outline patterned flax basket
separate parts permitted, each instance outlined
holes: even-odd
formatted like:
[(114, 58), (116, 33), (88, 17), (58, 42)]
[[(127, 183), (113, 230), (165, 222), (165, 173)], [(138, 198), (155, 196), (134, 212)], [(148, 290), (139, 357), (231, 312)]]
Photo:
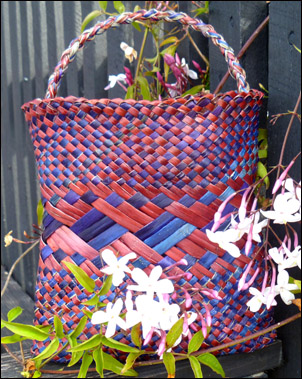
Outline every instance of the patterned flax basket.
[[(263, 254), (255, 254), (255, 244), (249, 257), (244, 254), (244, 241), (237, 242), (242, 254), (236, 259), (207, 238), (206, 229), (211, 229), (215, 212), (224, 200), (233, 193), (247, 187), (254, 181), (257, 164), (258, 115), (261, 104), (262, 93), (256, 90), (249, 90), (244, 71), (235, 57), (233, 51), (213, 27), (182, 13), (141, 10), (135, 13), (127, 13), (108, 18), (72, 41), (50, 78), (46, 98), (34, 100), (22, 105), (34, 145), (44, 209), (44, 230), (40, 243), (40, 254), (36, 288), (35, 309), (35, 324), (52, 324), (55, 314), (59, 315), (66, 331), (74, 329), (84, 315), (83, 310), (89, 308), (81, 303), (93, 296), (76, 281), (64, 262), (70, 262), (79, 266), (94, 280), (97, 287), (101, 287), (105, 275), (100, 271), (105, 265), (99, 253), (109, 248), (121, 257), (133, 251), (138, 256), (130, 264), (142, 269), (148, 274), (155, 265), (167, 267), (185, 257), (189, 265), (176, 266), (175, 272), (189, 272), (193, 275), (191, 280), (180, 279), (178, 283), (183, 287), (208, 288), (218, 291), (222, 300), (212, 299), (203, 296), (212, 316), (212, 330), (201, 347), (211, 347), (250, 335), (267, 327), (272, 323), (272, 314), (262, 307), (257, 313), (250, 312), (246, 304), (250, 297), (249, 290), (238, 291), (238, 280), (249, 262), (255, 257), (248, 279), (260, 268), (259, 274), (253, 286), (261, 290), (261, 283), (264, 273)], [(57, 98), (57, 90), (63, 75), (76, 53), (84, 44), (111, 27), (139, 20), (164, 20), (188, 25), (211, 39), (224, 55), (230, 71), (237, 82), (238, 90), (220, 94), (202, 94), (158, 101), (112, 99)], [(275, 334), (270, 333), (227, 349), (219, 353), (251, 352), (273, 341)], [(229, 201), (226, 212), (238, 211), (242, 196), (242, 190)], [(89, 338), (100, 329), (88, 321), (80, 339)], [(37, 355), (50, 343), (49, 339), (42, 342), (35, 341), (31, 351)], [(121, 330), (115, 338), (126, 344), (132, 343), (128, 332)], [(56, 359), (60, 362), (70, 361), (71, 353), (63, 352)], [(186, 337), (174, 351), (186, 352), (188, 341)], [(192, 303), (204, 313), (204, 308), (198, 305), (201, 297), (198, 293)], [(158, 347), (156, 337), (149, 344), (155, 351)], [(201, 330), (201, 320), (195, 322), (195, 330)], [(114, 299), (108, 292), (109, 302)]]

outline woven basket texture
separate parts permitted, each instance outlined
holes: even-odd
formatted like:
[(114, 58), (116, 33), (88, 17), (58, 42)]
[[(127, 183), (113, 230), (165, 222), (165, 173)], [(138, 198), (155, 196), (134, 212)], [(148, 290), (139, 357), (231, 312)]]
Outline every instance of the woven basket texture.
[[(214, 214), (223, 201), (234, 192), (242, 190), (254, 182), (257, 165), (257, 143), (259, 111), (263, 94), (255, 89), (247, 92), (231, 91), (220, 95), (206, 94), (158, 101), (111, 99), (89, 100), (77, 97), (38, 99), (26, 103), (23, 108), (33, 142), (44, 209), (43, 232), (40, 243), (40, 254), (35, 297), (35, 324), (52, 324), (55, 313), (60, 316), (65, 332), (74, 329), (84, 315), (83, 310), (91, 306), (83, 306), (82, 302), (93, 297), (75, 279), (63, 262), (70, 262), (79, 266), (95, 281), (96, 288), (101, 288), (103, 280), (101, 252), (108, 247), (122, 256), (132, 251), (138, 255), (129, 266), (142, 268), (148, 275), (156, 264), (164, 268), (185, 257), (189, 266), (176, 266), (169, 274), (187, 272), (194, 274), (191, 280), (179, 279), (178, 284), (185, 288), (195, 287), (216, 289), (223, 300), (212, 300), (197, 293), (192, 303), (205, 315), (202, 302), (207, 303), (213, 320), (212, 331), (203, 344), (203, 348), (220, 345), (264, 329), (273, 323), (272, 313), (261, 307), (257, 313), (250, 312), (246, 305), (251, 296), (248, 290), (239, 292), (237, 288), (239, 279), (250, 260), (255, 257), (247, 282), (259, 266), (260, 270), (253, 286), (260, 289), (264, 273), (263, 255), (254, 243), (250, 256), (244, 254), (244, 238), (237, 243), (242, 253), (237, 259), (207, 239), (205, 230), (212, 227)], [(224, 350), (220, 354), (254, 351), (273, 341), (276, 333), (272, 332)], [(98, 332), (99, 327), (88, 322), (81, 336), (83, 341)], [(227, 206), (224, 214), (238, 210), (242, 195), (238, 193)], [(35, 341), (31, 352), (38, 354), (50, 343), (49, 339), (42, 342)], [(127, 344), (131, 343), (129, 332), (120, 330), (115, 339)], [(188, 339), (184, 339), (173, 351), (182, 352), (187, 350)], [(71, 354), (64, 352), (55, 358), (59, 363), (70, 360)], [(114, 285), (111, 292), (100, 301), (113, 301)], [(157, 349), (158, 338), (155, 334), (149, 349)], [(194, 322), (195, 328), (201, 330), (201, 322)], [(227, 225), (223, 223), (219, 230), (224, 230)], [(118, 358), (125, 359), (124, 352)]]

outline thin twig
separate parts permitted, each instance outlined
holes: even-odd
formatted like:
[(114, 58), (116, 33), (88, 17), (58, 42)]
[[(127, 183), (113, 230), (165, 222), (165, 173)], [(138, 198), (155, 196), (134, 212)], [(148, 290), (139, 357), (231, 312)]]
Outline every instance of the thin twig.
[[(301, 317), (301, 312), (288, 318), (269, 327), (258, 332), (243, 338), (226, 343), (219, 346), (213, 347), (208, 349), (204, 349), (197, 352), (192, 353), (191, 356), (197, 356), (204, 353), (209, 353), (225, 349), (232, 346), (251, 340), (269, 332), (277, 329), (291, 322), (292, 322)], [(40, 369), (41, 373), (49, 373), (54, 374), (58, 373), (63, 374), (78, 374), (80, 370), (74, 370), (58, 371), (54, 370)], [(154, 360), (148, 361), (138, 362), (134, 363), (133, 367), (145, 366), (158, 364), (162, 364), (164, 360)], [(178, 361), (182, 360), (187, 359), (187, 356), (183, 356), (181, 357), (176, 357), (175, 360)], [(90, 368), (87, 372), (94, 372), (97, 370), (94, 368)]]
[(10, 356), (18, 362), (23, 366), (23, 363), (19, 357), (18, 357), (13, 353), (12, 353), (6, 344), (1, 344)]
[(206, 64), (207, 67), (209, 67), (209, 63), (210, 64), (207, 58), (206, 57), (200, 50), (193, 39), (188, 30), (187, 33), (186, 33), (192, 44), (196, 50), (197, 52)]
[(1, 292), (1, 297), (3, 296), (5, 292), (9, 282), (11, 276), (16, 266), (24, 257), (26, 255), (39, 243), (39, 240), (38, 240), (32, 244), (19, 258), (15, 261), (11, 268), (9, 272), (3, 288)]
[[(268, 15), (265, 19), (258, 27), (253, 33), (244, 45), (240, 51), (237, 56), (237, 59), (240, 60), (241, 58), (253, 42), (259, 34), (269, 22), (269, 17)], [(222, 88), (226, 82), (230, 74), (228, 70), (218, 85), (214, 92), (214, 94), (217, 94)]]

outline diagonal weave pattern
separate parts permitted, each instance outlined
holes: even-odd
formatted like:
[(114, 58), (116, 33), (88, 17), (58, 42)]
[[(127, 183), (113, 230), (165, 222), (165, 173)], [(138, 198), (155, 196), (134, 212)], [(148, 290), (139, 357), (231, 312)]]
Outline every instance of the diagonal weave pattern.
[[(261, 92), (253, 90), (247, 93), (230, 92), (215, 96), (211, 94), (153, 102), (116, 99), (89, 100), (75, 97), (34, 100), (23, 106), (34, 146), (45, 213), (43, 223), (45, 229), (42, 238), (36, 292), (35, 324), (52, 324), (54, 314), (59, 314), (66, 331), (74, 329), (84, 315), (82, 301), (89, 299), (89, 295), (66, 268), (63, 262), (71, 262), (81, 267), (101, 287), (103, 278), (100, 251), (109, 247), (123, 256), (133, 250), (139, 257), (130, 263), (149, 272), (157, 264), (166, 267), (184, 257), (190, 265), (175, 268), (175, 274), (188, 270), (194, 277), (188, 282), (181, 278), (178, 284), (184, 287), (207, 287), (217, 290), (222, 300), (211, 300), (203, 296), (214, 320), (210, 337), (205, 340), (203, 347), (214, 346), (249, 335), (272, 324), (272, 316), (263, 307), (256, 313), (250, 312), (245, 305), (250, 296), (248, 291), (237, 292), (237, 281), (256, 250), (253, 245), (251, 257), (243, 255), (236, 259), (207, 239), (205, 230), (211, 228), (213, 217), (220, 204), (234, 192), (245, 188), (253, 182), (257, 163), (257, 138), (258, 116), (262, 96)], [(226, 350), (223, 353), (250, 352), (273, 341), (274, 332)], [(224, 211), (236, 211), (240, 205), (241, 195), (237, 194)], [(88, 338), (96, 332), (96, 326), (88, 322), (81, 338)], [(37, 355), (50, 341), (34, 343), (33, 352)], [(253, 265), (249, 278), (262, 263), (263, 257), (258, 254)], [(125, 343), (131, 343), (129, 335), (121, 331), (116, 338)], [(175, 351), (180, 352), (186, 350), (188, 342), (185, 338)], [(56, 358), (61, 362), (69, 361), (71, 354), (65, 353)], [(204, 313), (200, 298), (197, 294), (193, 303)], [(262, 268), (254, 284), (261, 289)], [(156, 336), (150, 346), (157, 350)], [(195, 328), (200, 329), (202, 324), (195, 322)], [(244, 242), (240, 241), (238, 246), (243, 250)], [(113, 300), (113, 294), (108, 297), (105, 301)]]

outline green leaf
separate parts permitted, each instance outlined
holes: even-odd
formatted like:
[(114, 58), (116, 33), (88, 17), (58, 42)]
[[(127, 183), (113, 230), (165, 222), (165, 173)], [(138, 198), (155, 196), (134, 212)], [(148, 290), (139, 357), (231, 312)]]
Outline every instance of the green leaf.
[(114, 5), (114, 7), (117, 11), (118, 12), (121, 14), (121, 13), (125, 12), (125, 7), (123, 3), (121, 2), (123, 1), (113, 1)]
[(91, 354), (90, 354), (86, 351), (83, 356), (82, 363), (80, 368), (79, 373), (77, 377), (80, 378), (86, 378), (86, 376), (88, 369), (91, 364), (93, 360), (93, 358)]
[(182, 333), (183, 332), (183, 328), (184, 318), (182, 317), (174, 324), (168, 333), (166, 337), (166, 339), (167, 347), (169, 348), (173, 347), (173, 346)]
[(84, 309), (82, 310), (85, 315), (89, 318), (91, 319), (93, 314), (93, 312), (86, 309)]
[(269, 93), (267, 89), (260, 83), (259, 82), (259, 86), (264, 92)]
[(134, 344), (140, 348), (141, 348), (142, 343), (141, 336), (140, 322), (132, 327), (131, 334), (131, 339)]
[(202, 92), (200, 91), (204, 90), (204, 86), (202, 85), (199, 85), (195, 86), (190, 89), (181, 95), (184, 96), (185, 96), (189, 94), (191, 95), (195, 95), (197, 93)]
[(56, 338), (51, 341), (51, 342), (39, 355), (31, 359), (35, 360), (38, 359), (38, 360), (42, 360), (47, 358), (54, 354), (58, 349), (59, 345), (59, 340), (60, 339)]
[(37, 220), (39, 228), (41, 225), (42, 227), (43, 216), (44, 210), (41, 199), (40, 199), (37, 205)]
[(111, 338), (109, 338), (103, 337), (102, 343), (106, 346), (115, 349), (125, 352), (134, 353), (138, 353), (139, 351), (139, 350), (135, 348), (128, 345), (122, 343)]
[(17, 334), (21, 336), (26, 337), (29, 339), (35, 339), (39, 341), (43, 341), (48, 338), (48, 333), (45, 332), (34, 326), (30, 325), (26, 325), (18, 323), (14, 323), (2, 320), (1, 321), (1, 325), (3, 325), (8, 329)]
[(139, 82), (141, 93), (143, 97), (143, 99), (147, 100), (151, 100), (150, 90), (149, 88), (149, 84), (147, 80), (147, 79), (142, 76), (137, 76), (137, 81)]
[(54, 325), (56, 333), (56, 336), (61, 339), (65, 337), (64, 335), (63, 326), (61, 321), (57, 315), (55, 315), (54, 318)]
[(40, 371), (36, 370), (33, 375), (32, 378), (37, 378), (41, 377), (42, 373)]
[(135, 5), (133, 12), (136, 12), (140, 10), (142, 8), (138, 5)]
[(112, 275), (109, 275), (106, 279), (102, 286), (102, 287), (99, 293), (97, 294), (100, 296), (106, 295), (110, 289), (112, 285)]
[(267, 129), (263, 128), (259, 128), (258, 141), (260, 142), (262, 140), (267, 139)]
[(107, 6), (108, 1), (99, 1), (99, 5), (101, 9), (105, 12), (106, 12)]
[(122, 370), (121, 369), (121, 374), (123, 374), (129, 370), (130, 369), (131, 369), (135, 361), (143, 352), (139, 352), (137, 353), (130, 353), (127, 357), (125, 364)]
[(294, 294), (302, 293), (301, 292), (301, 280), (298, 280), (292, 277), (289, 277), (289, 283), (297, 285), (298, 289), (289, 291), (292, 292)]
[(127, 376), (138, 376), (138, 374), (135, 370), (131, 369), (130, 369), (122, 374), (122, 370), (124, 366), (123, 364), (110, 355), (106, 353), (103, 352), (104, 364), (104, 369), (109, 370), (117, 374), (119, 374)]
[(10, 310), (7, 314), (7, 318), (9, 322), (13, 321), (15, 319), (21, 314), (22, 314), (23, 310), (20, 306), (18, 306)]
[(65, 264), (75, 277), (80, 284), (89, 292), (93, 293), (94, 291), (95, 284), (94, 280), (89, 277), (84, 270), (77, 266), (69, 262), (62, 261), (63, 264)]
[(28, 339), (26, 338), (28, 337), (23, 337), (19, 335), (15, 334), (14, 334), (10, 336), (1, 337), (1, 343), (3, 344), (7, 344), (14, 343)]
[(78, 345), (67, 350), (69, 352), (74, 352), (86, 350), (91, 349), (99, 345), (102, 341), (103, 336), (99, 334), (97, 334), (92, 337), (84, 342), (79, 344)]
[(221, 375), (224, 379), (225, 375), (224, 371), (220, 363), (216, 357), (212, 354), (208, 353), (206, 353), (199, 355), (197, 358), (199, 362), (209, 367), (215, 372), (220, 375)]
[(176, 43), (179, 42), (178, 38), (176, 36), (172, 36), (168, 38), (163, 41), (160, 45), (160, 47), (164, 46), (164, 45), (172, 43)]
[(261, 149), (259, 150), (258, 151), (258, 155), (259, 159), (266, 158), (267, 158), (267, 149)]
[[(72, 357), (67, 367), (70, 367), (77, 363), (82, 357), (84, 352), (83, 351), (81, 352), (72, 352)], [(76, 346), (77, 345), (77, 341), (76, 338), (71, 336), (72, 335), (67, 335), (67, 338), (71, 348)]]
[(125, 99), (133, 99), (134, 97), (134, 90), (135, 86), (133, 85), (132, 85), (128, 87), (127, 92), (125, 96)]
[(193, 336), (189, 343), (188, 349), (188, 353), (191, 354), (191, 353), (197, 351), (203, 343), (204, 337), (201, 329), (200, 331), (196, 332)]
[(98, 303), (98, 307), (103, 307), (107, 305), (106, 303), (100, 302), (99, 301), (99, 295), (100, 297), (99, 293), (96, 293), (91, 299), (84, 302), (82, 302), (82, 304), (87, 305), (97, 305)]
[(145, 58), (145, 62), (146, 61), (150, 63), (153, 63), (154, 64), (158, 58), (156, 55), (154, 58)]
[(175, 358), (173, 354), (169, 352), (165, 352), (163, 355), (163, 362), (167, 371), (168, 375), (168, 377), (170, 377), (174, 378), (175, 376)]
[(47, 333), (49, 333), (49, 331), (54, 327), (51, 325), (36, 325), (36, 329), (37, 328)]
[(104, 377), (103, 372), (104, 366), (103, 351), (101, 345), (99, 348), (93, 351), (93, 358), (96, 364), (96, 369), (102, 379)]
[(264, 178), (265, 176), (264, 182), (266, 186), (266, 189), (270, 188), (269, 187), (269, 179), (267, 175), (267, 170), (263, 163), (259, 161), (258, 163), (257, 170), (257, 174), (260, 178)]
[(141, 29), (139, 23), (135, 22), (132, 22), (132, 26), (140, 32), (141, 32)]
[(87, 25), (93, 20), (103, 14), (103, 12), (99, 10), (94, 10), (86, 16), (82, 23), (81, 30), (81, 34), (85, 30)]
[(77, 326), (69, 335), (71, 338), (71, 336), (76, 338), (77, 337), (80, 335), (84, 328), (86, 324), (88, 318), (87, 316), (83, 316)]
[(203, 378), (202, 371), (200, 365), (200, 364), (197, 358), (193, 356), (189, 356), (189, 359), (195, 378)]
[(199, 16), (200, 14), (209, 13), (209, 1), (205, 1), (205, 3), (204, 7), (199, 8), (195, 10), (194, 9), (195, 15), (195, 17)]

